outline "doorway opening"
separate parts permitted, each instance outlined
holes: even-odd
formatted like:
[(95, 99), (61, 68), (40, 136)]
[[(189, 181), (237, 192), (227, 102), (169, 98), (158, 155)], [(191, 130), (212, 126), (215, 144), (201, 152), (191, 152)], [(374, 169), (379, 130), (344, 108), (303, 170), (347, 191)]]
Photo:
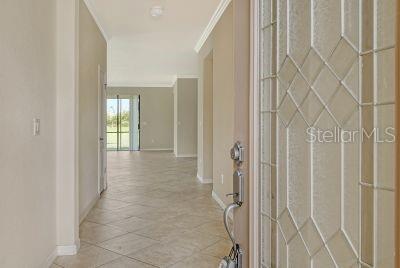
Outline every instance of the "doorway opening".
[(107, 98), (107, 151), (140, 151), (140, 95), (124, 96), (117, 95), (115, 96), (111, 96)]

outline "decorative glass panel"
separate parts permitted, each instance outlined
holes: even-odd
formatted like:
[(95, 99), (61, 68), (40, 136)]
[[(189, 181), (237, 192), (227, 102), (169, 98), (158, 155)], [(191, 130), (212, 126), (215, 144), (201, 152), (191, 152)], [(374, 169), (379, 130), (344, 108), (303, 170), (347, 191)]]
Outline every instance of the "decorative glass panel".
[[(395, 165), (393, 136), (394, 126), (394, 90), (395, 0), (344, 0), (260, 0), (259, 21), (259, 65), (260, 170), (259, 187), (260, 259), (259, 267), (394, 267), (394, 169)], [(311, 139), (316, 130), (325, 132), (330, 131), (335, 140)]]

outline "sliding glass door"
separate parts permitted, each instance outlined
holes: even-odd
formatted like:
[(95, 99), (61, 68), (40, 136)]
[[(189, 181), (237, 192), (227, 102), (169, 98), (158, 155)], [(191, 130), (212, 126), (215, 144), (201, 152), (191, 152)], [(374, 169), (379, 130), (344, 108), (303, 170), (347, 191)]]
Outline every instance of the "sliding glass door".
[(137, 96), (122, 97), (118, 96), (112, 97), (107, 99), (107, 149), (110, 150), (120, 151), (139, 150), (139, 97)]

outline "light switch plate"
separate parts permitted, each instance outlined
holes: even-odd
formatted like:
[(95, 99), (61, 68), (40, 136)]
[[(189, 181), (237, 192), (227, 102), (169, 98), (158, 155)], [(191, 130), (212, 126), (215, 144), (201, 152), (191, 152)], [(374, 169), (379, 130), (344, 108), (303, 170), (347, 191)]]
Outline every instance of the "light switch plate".
[(33, 121), (33, 135), (35, 136), (39, 136), (40, 134), (40, 119), (34, 118)]

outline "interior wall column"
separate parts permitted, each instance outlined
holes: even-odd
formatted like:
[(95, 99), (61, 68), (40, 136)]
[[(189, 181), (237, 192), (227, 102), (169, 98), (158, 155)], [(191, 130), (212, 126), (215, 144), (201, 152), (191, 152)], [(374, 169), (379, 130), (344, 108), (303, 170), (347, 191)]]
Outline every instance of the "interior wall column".
[(79, 55), (79, 0), (57, 0), (57, 16), (56, 20), (57, 34), (57, 81), (56, 87), (57, 95), (56, 104), (57, 108), (56, 113), (56, 181), (56, 199), (57, 251), (58, 255), (75, 255), (79, 247), (79, 208), (78, 173), (79, 169), (78, 154), (79, 143), (78, 138), (78, 111)]

